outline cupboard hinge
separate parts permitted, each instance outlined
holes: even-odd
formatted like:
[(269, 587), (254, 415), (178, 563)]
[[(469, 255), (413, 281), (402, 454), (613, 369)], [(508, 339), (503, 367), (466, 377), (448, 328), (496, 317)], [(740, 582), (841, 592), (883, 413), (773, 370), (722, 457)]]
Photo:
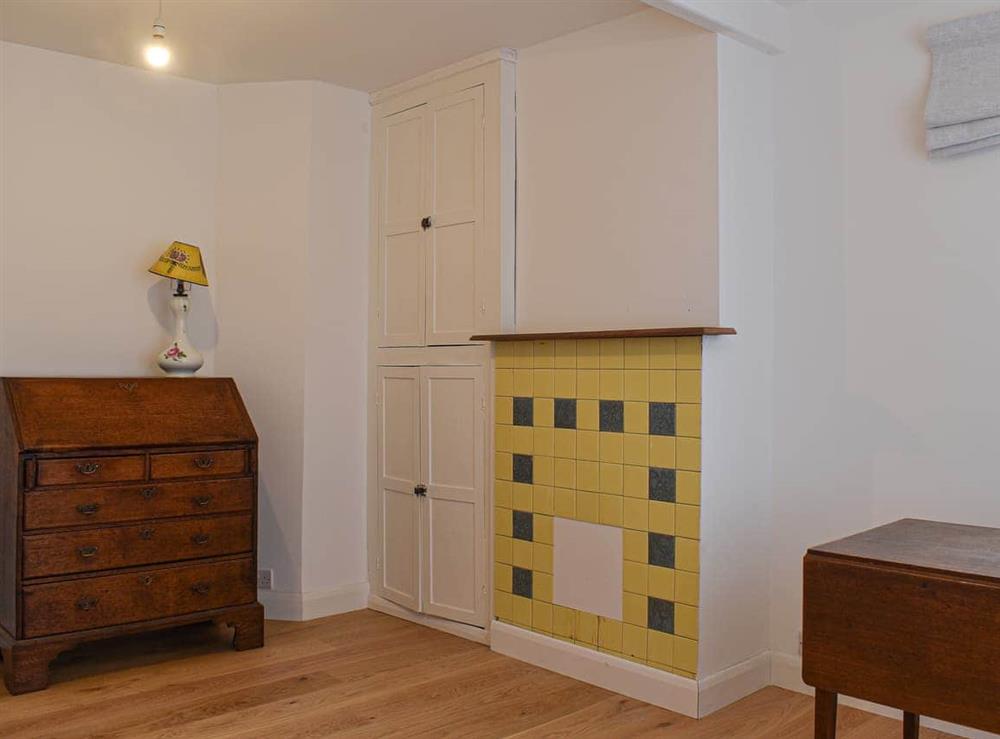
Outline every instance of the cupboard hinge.
[(380, 557), (377, 557), (375, 563), (375, 568), (376, 572), (381, 570), (381, 561)]
[(481, 306), (480, 311), (483, 316), (487, 313), (487, 305), (485, 301), (481, 304)]
[(376, 407), (381, 407), (381, 397), (379, 393), (376, 393), (375, 399), (375, 403)]
[(481, 398), (481, 411), (484, 412), (487, 410), (487, 406), (485, 396), (484, 396), (482, 397)]

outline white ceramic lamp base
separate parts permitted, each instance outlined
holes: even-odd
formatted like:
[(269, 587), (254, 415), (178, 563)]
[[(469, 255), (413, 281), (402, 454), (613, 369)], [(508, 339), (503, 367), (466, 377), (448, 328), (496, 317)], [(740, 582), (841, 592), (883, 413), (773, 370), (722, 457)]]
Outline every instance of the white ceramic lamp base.
[(157, 365), (169, 376), (177, 377), (192, 376), (203, 366), (204, 361), (203, 356), (191, 343), (187, 335), (186, 321), (189, 308), (189, 300), (187, 296), (174, 294), (171, 298), (171, 308), (175, 317), (175, 325), (174, 338), (169, 346), (158, 355)]

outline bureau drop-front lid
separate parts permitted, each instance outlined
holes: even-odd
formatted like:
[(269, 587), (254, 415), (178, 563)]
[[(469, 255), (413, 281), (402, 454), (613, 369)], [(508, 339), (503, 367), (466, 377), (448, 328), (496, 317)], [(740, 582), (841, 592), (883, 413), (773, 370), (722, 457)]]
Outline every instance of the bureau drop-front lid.
[(256, 434), (232, 378), (4, 378), (3, 383), (10, 419), (21, 450), (38, 452), (117, 447), (165, 446), (199, 444), (224, 444), (256, 441)]

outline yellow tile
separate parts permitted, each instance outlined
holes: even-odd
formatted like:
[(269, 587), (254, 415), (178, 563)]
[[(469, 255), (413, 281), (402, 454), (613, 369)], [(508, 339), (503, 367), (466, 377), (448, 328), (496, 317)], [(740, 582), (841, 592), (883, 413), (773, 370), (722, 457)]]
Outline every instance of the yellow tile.
[(494, 579), (495, 587), (500, 590), (506, 592), (512, 592), (512, 566), (509, 564), (495, 563), (494, 568)]
[(554, 342), (550, 340), (538, 340), (533, 342), (533, 366), (536, 368), (552, 368), (554, 365)]
[(675, 598), (676, 602), (694, 606), (697, 606), (699, 601), (699, 583), (698, 574), (678, 571), (676, 575)]
[(537, 398), (550, 398), (554, 397), (554, 370), (550, 369), (535, 369), (533, 372), (533, 395)]
[(622, 622), (614, 619), (607, 618), (603, 616), (599, 618), (599, 646), (605, 649), (615, 652), (620, 652), (622, 647)]
[(557, 368), (576, 368), (576, 340), (558, 340), (554, 342), (554, 366)]
[(559, 488), (554, 488), (554, 499), (553, 506), (555, 515), (566, 518), (574, 518), (576, 515), (576, 491), (571, 489)]
[(623, 594), (622, 607), (623, 619), (625, 623), (643, 627), (647, 627), (647, 617), (648, 613), (647, 600), (647, 596), (626, 592)]
[(619, 464), (607, 463), (601, 462), (599, 472), (600, 492), (620, 496), (623, 492), (623, 465)]
[(494, 432), (494, 447), (497, 452), (512, 452), (513, 427), (508, 425), (496, 425)]
[(495, 516), (494, 529), (496, 534), (508, 537), (512, 535), (512, 513), (511, 509), (501, 508), (495, 508)]
[(514, 395), (520, 397), (531, 397), (533, 394), (533, 371), (529, 369), (515, 369), (513, 372), (513, 383)]
[(600, 395), (600, 371), (595, 369), (587, 370), (578, 370), (576, 372), (576, 397), (582, 399), (597, 399)]
[(677, 438), (677, 452), (676, 461), (677, 469), (692, 471), (700, 471), (701, 454), (700, 439), (696, 439), (684, 437)]
[(700, 504), (700, 473), (689, 471), (678, 471), (676, 476), (677, 490), (677, 502), (680, 503), (697, 505)]
[(534, 541), (533, 546), (533, 568), (537, 571), (551, 574), (553, 571), (553, 546)]
[(597, 645), (598, 633), (598, 616), (581, 611), (575, 611), (576, 618), (575, 639), (586, 644), (593, 645)]
[(674, 600), (675, 590), (675, 571), (672, 569), (651, 565), (648, 569), (648, 592), (649, 596), (670, 601)]
[[(553, 513), (553, 500), (554, 496), (552, 487), (548, 485), (536, 485), (533, 485), (533, 506), (532, 510), (536, 513), (543, 514), (550, 517)], [(535, 518), (535, 525), (537, 526), (538, 515)], [(536, 535), (535, 539), (539, 540)]]
[(600, 432), (600, 461), (605, 462), (621, 464), (623, 461), (623, 434), (614, 432)]
[(576, 459), (576, 431), (572, 429), (565, 429), (557, 428), (553, 430), (554, 438), (554, 456), (567, 459)]
[(576, 491), (576, 519), (583, 521), (587, 521), (593, 523), (599, 523), (599, 494), (590, 492)]
[(512, 595), (513, 611), (513, 620), (515, 624), (527, 627), (531, 627), (532, 605), (532, 600), (520, 596)]
[(599, 404), (597, 400), (591, 399), (581, 399), (577, 401), (577, 430), (599, 430)]
[(678, 436), (693, 437), (700, 437), (701, 425), (701, 405), (697, 404), (678, 404), (676, 407), (676, 432)]
[(577, 490), (596, 492), (600, 491), (601, 487), (600, 484), (599, 463), (592, 461), (588, 461), (578, 460), (576, 466)]
[(676, 505), (676, 535), (690, 539), (700, 539), (700, 526), (699, 522), (700, 514), (700, 510), (699, 506), (695, 506), (680, 504)]
[(624, 370), (624, 392), (623, 396), (625, 401), (647, 401), (649, 398), (649, 372), (646, 370)]
[(673, 661), (674, 644), (672, 635), (651, 629), (647, 633), (647, 657), (651, 662), (655, 662), (662, 665), (670, 665)]
[(553, 545), (553, 519), (552, 515), (535, 515), (533, 518), (533, 539), (538, 542)]
[(698, 572), (700, 568), (700, 563), (699, 542), (694, 540), (683, 538), (677, 538), (675, 541), (675, 563), (676, 569), (691, 572)]
[(533, 428), (529, 426), (512, 426), (512, 448), (514, 453), (519, 454), (531, 454), (534, 446), (534, 439)]
[(513, 507), (518, 510), (527, 511), (531, 511), (533, 507), (533, 488), (531, 484), (523, 483), (513, 483), (512, 490)]
[(696, 673), (697, 669), (697, 642), (680, 636), (674, 636), (674, 650), (673, 665), (678, 668), (690, 674)]
[(508, 508), (512, 508), (512, 482), (504, 480), (496, 480), (494, 483), (494, 501), (495, 505)]
[(646, 642), (647, 638), (647, 629), (627, 623), (623, 625), (622, 636), (622, 652), (626, 655), (644, 661), (646, 656), (647, 646)]
[(648, 403), (636, 401), (624, 401), (624, 430), (627, 433), (640, 434), (648, 434)]
[(645, 531), (648, 529), (648, 501), (640, 498), (626, 497), (624, 499), (623, 524), (626, 529), (631, 529)]
[(677, 401), (683, 403), (701, 403), (701, 375), (700, 371), (692, 370), (677, 370), (676, 387)]
[(512, 539), (507, 536), (495, 535), (494, 553), (496, 561), (507, 564), (512, 564)]
[(568, 638), (572, 638), (574, 631), (574, 627), (575, 615), (572, 609), (557, 605), (553, 607), (553, 633), (557, 635)]
[(533, 436), (534, 441), (533, 446), (533, 454), (537, 456), (547, 456), (552, 457), (554, 454), (554, 429), (550, 428), (535, 428)]
[(675, 402), (677, 397), (676, 390), (676, 372), (672, 370), (653, 370), (648, 374), (650, 375), (649, 388), (649, 400), (656, 402)]
[(576, 369), (555, 369), (553, 372), (553, 387), (554, 397), (561, 398), (573, 398), (577, 397)]
[(497, 619), (508, 621), (512, 620), (512, 597), (510, 593), (494, 590), (494, 612)]
[(678, 369), (701, 369), (702, 345), (702, 341), (700, 337), (684, 337), (676, 339), (676, 361)]
[(551, 486), (553, 483), (553, 468), (554, 458), (546, 456), (534, 456), (532, 469), (533, 481), (536, 485), (546, 485)]
[(579, 430), (576, 435), (577, 459), (585, 460), (598, 461), (600, 457), (600, 436), (598, 431), (589, 431)]
[(622, 461), (627, 465), (637, 465), (644, 466), (648, 465), (648, 437), (641, 434), (627, 434), (623, 434), (623, 456)]
[(516, 539), (512, 539), (512, 564), (523, 569), (532, 569), (532, 542)]
[(533, 346), (531, 341), (519, 341), (514, 343), (514, 368), (525, 368), (530, 369), (533, 365)]
[(665, 436), (649, 436), (649, 462), (650, 466), (665, 468), (675, 468), (677, 458), (676, 453), (677, 440), (673, 437)]
[(495, 400), (495, 422), (498, 424), (513, 424), (513, 399), (509, 397), (497, 397)]
[(650, 369), (676, 369), (676, 340), (673, 338), (659, 338), (651, 338), (649, 344)]
[(623, 340), (619, 338), (600, 339), (600, 367), (610, 369), (621, 369), (624, 367), (623, 356)]
[(649, 343), (647, 338), (628, 338), (624, 340), (623, 352), (624, 356), (624, 367), (627, 369), (647, 369), (649, 365)]
[(552, 575), (545, 572), (536, 572), (531, 578), (531, 595), (537, 600), (542, 600), (548, 603), (552, 603)]
[(648, 468), (644, 466), (625, 465), (623, 469), (623, 495), (634, 498), (648, 499)]
[(514, 364), (514, 351), (513, 344), (509, 342), (497, 342), (494, 346), (494, 357), (496, 368), (513, 368)]
[(623, 530), (623, 556), (624, 560), (642, 563), (646, 563), (648, 556), (648, 536), (646, 532), (642, 531), (626, 530)]
[(694, 640), (698, 640), (698, 609), (694, 607), (682, 604), (675, 604), (675, 634)]
[(552, 607), (551, 603), (541, 601), (537, 599), (533, 601), (532, 616), (532, 626), (533, 630), (545, 633), (551, 633), (553, 624), (552, 619)]
[(599, 522), (606, 525), (621, 526), (622, 522), (623, 498), (619, 495), (611, 495), (603, 494), (599, 496)]
[(628, 561), (624, 561), (623, 566), (623, 589), (627, 592), (643, 595), (648, 594), (648, 575), (649, 565)]
[(600, 365), (599, 342), (596, 340), (578, 340), (576, 343), (576, 365), (578, 369), (598, 369)]
[(600, 398), (607, 400), (623, 400), (624, 392), (624, 370), (616, 369), (602, 369), (600, 372)]
[(554, 462), (553, 483), (556, 487), (572, 489), (576, 487), (576, 462), (571, 459), (554, 458)]
[(495, 372), (495, 394), (498, 396), (513, 396), (513, 369), (497, 369)]
[(675, 504), (659, 501), (649, 501), (649, 530), (658, 533), (667, 534), (671, 535), (675, 533)]

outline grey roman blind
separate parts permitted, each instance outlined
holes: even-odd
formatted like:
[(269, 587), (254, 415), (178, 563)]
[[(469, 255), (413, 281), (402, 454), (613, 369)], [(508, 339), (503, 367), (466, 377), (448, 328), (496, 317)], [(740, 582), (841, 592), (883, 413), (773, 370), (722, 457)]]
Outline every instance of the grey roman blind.
[(932, 73), (925, 114), (927, 148), (931, 157), (944, 157), (1000, 145), (1000, 10), (936, 25), (928, 28), (927, 39), (932, 55)]

